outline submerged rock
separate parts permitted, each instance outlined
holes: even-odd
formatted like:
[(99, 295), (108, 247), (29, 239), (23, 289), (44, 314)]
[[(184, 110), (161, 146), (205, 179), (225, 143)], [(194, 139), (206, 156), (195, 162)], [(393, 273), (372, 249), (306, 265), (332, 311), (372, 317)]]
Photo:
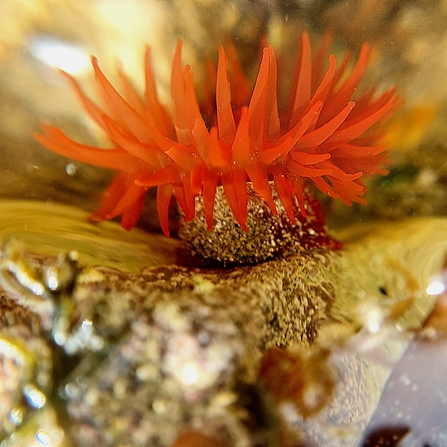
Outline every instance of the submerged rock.
[[(355, 446), (373, 413), (392, 368), (433, 307), (435, 298), (425, 291), (443, 267), (447, 250), (447, 221), (443, 219), (416, 219), (390, 225), (358, 226), (336, 236), (345, 242), (342, 251), (315, 250), (253, 266), (230, 269), (203, 269), (174, 265), (160, 265), (134, 271), (85, 264), (81, 252), (75, 276), (58, 288), (51, 288), (45, 271), (59, 272), (64, 259), (30, 255), (13, 244), (3, 249), (1, 261), (2, 309), (12, 316), (1, 320), (0, 339), (1, 374), (6, 377), (18, 352), (25, 353), (15, 367), (16, 377), (29, 377), (1, 389), (6, 408), (2, 408), (3, 445), (31, 445), (43, 430), (53, 440), (47, 445), (112, 446), (182, 445), (196, 438), (231, 446), (293, 446), (298, 445)], [(314, 370), (333, 375), (336, 384), (328, 387), (329, 397), (320, 410), (303, 413), (303, 408), (318, 408), (318, 391), (305, 373), (296, 378), (306, 392), (298, 394), (300, 401), (273, 398), (268, 379), (258, 376), (265, 353), (277, 348), (290, 352), (304, 368), (309, 354), (322, 366)], [(41, 362), (39, 351), (26, 344), (30, 337), (50, 352), (39, 376), (33, 366)], [(41, 406), (30, 404), (28, 383), (46, 398)], [(11, 426), (10, 419), (21, 408), (22, 420)]]

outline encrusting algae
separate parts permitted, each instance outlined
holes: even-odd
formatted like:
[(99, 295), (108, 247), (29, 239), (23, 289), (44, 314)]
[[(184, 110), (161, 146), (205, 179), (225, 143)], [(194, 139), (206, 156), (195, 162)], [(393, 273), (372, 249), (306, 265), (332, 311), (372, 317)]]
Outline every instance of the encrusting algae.
[(91, 217), (95, 221), (121, 216), (122, 227), (129, 229), (135, 225), (142, 212), (144, 196), (149, 188), (157, 186), (157, 207), (163, 233), (168, 236), (168, 211), (171, 198), (174, 194), (187, 222), (194, 218), (196, 197), (203, 197), (204, 216), (208, 229), (212, 229), (216, 188), (221, 184), (234, 217), (243, 230), (247, 232), (247, 181), (251, 181), (255, 190), (268, 205), (274, 215), (278, 214), (268, 180), (272, 181), (288, 218), (294, 225), (296, 217), (293, 204), (294, 196), (298, 201), (300, 214), (307, 216), (303, 188), (308, 181), (333, 198), (340, 198), (347, 204), (364, 203), (365, 186), (361, 178), (366, 175), (386, 175), (389, 162), (386, 145), (379, 142), (380, 133), (375, 125), (385, 119), (397, 100), (394, 88), (375, 96), (375, 88), (369, 88), (359, 95), (356, 91), (368, 64), (370, 48), (364, 43), (354, 68), (348, 71), (349, 53), (337, 68), (334, 54), (329, 56), (329, 66), (325, 72), (325, 61), (331, 42), (329, 34), (324, 38), (313, 60), (309, 37), (304, 31), (285, 107), (280, 109), (277, 91), (278, 75), (277, 64), (273, 48), (269, 45), (263, 49), (259, 71), (252, 90), (233, 49), (219, 48), (216, 79), (209, 79), (204, 86), (204, 104), (199, 105), (195, 91), (191, 66), (181, 64), (182, 42), (178, 42), (173, 62), (171, 80), (172, 116), (158, 100), (149, 47), (146, 52), (145, 63), (146, 89), (144, 99), (139, 96), (123, 73), (120, 73), (124, 95), (119, 94), (103, 74), (96, 58), (92, 58), (95, 76), (104, 104), (103, 109), (92, 102), (69, 74), (64, 74), (89, 115), (107, 134), (113, 144), (111, 149), (91, 147), (73, 141), (57, 127), (46, 124), (36, 138), (49, 149), (75, 160), (117, 170), (114, 180), (103, 194), (100, 207)]

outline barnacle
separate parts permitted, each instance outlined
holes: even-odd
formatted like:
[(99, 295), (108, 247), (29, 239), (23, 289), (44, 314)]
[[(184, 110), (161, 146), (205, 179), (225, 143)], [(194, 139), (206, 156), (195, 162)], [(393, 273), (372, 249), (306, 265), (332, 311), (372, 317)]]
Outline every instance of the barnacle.
[(362, 175), (386, 175), (385, 165), (389, 163), (385, 144), (379, 143), (380, 132), (371, 127), (386, 116), (397, 100), (394, 87), (376, 97), (374, 88), (367, 90), (354, 102), (351, 98), (356, 90), (367, 67), (370, 51), (368, 44), (362, 46), (357, 62), (350, 73), (347, 69), (349, 54), (337, 69), (334, 55), (329, 55), (329, 67), (324, 72), (324, 62), (330, 43), (330, 37), (325, 37), (313, 61), (308, 33), (304, 32), (285, 107), (279, 110), (277, 87), (277, 64), (273, 48), (267, 45), (263, 50), (259, 71), (252, 92), (233, 48), (219, 48), (215, 81), (205, 83), (202, 109), (197, 100), (191, 67), (181, 63), (182, 43), (178, 42), (173, 62), (171, 80), (172, 116), (158, 100), (151, 62), (150, 49), (146, 50), (145, 63), (146, 89), (144, 99), (140, 97), (124, 74), (120, 73), (123, 95), (116, 90), (103, 74), (96, 59), (91, 58), (96, 79), (104, 104), (104, 111), (90, 100), (71, 76), (65, 75), (87, 112), (108, 135), (114, 146), (109, 150), (83, 145), (73, 141), (58, 128), (47, 124), (36, 138), (46, 147), (66, 157), (119, 171), (103, 195), (100, 207), (91, 217), (97, 220), (109, 219), (121, 215), (123, 227), (130, 230), (141, 216), (145, 192), (152, 187), (157, 187), (157, 206), (162, 230), (168, 235), (168, 209), (171, 198), (174, 194), (188, 222), (195, 216), (195, 197), (202, 195), (207, 226), (212, 230), (215, 193), (218, 185), (222, 185), (231, 210), (240, 226), (247, 232), (247, 181), (251, 181), (254, 188), (269, 206), (273, 213), (277, 214), (269, 181), (273, 181), (278, 195), (290, 221), (296, 223), (293, 199), (296, 195), (301, 213), (307, 216), (302, 184), (310, 180), (319, 189), (333, 198), (340, 198), (349, 206), (352, 202), (365, 203)]

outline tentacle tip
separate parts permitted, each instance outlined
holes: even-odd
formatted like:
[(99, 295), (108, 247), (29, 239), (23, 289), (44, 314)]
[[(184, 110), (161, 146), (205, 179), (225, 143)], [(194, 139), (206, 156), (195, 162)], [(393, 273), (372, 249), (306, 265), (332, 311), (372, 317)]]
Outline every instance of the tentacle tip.
[(183, 219), (185, 222), (189, 222), (193, 220), (195, 215), (194, 213), (188, 212), (188, 213), (183, 215)]
[(97, 57), (93, 55), (91, 55), (90, 58), (91, 63), (94, 68), (99, 67), (99, 62)]
[(96, 211), (87, 216), (87, 220), (88, 222), (98, 224), (102, 222), (107, 219), (107, 217), (101, 213), (100, 213)]
[(129, 231), (132, 230), (135, 226), (135, 224), (130, 224), (123, 222), (122, 221), (120, 225), (125, 231)]
[(239, 223), (239, 224), (241, 228), (245, 233), (249, 233), (250, 229), (249, 231), (249, 228), (246, 223)]

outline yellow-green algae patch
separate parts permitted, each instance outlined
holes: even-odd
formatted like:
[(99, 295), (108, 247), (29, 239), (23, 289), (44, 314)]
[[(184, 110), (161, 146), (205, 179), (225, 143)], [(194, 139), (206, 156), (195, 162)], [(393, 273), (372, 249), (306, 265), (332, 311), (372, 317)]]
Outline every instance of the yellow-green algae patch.
[(154, 234), (149, 234), (137, 228), (130, 232), (123, 230), (117, 223), (108, 221), (97, 224), (87, 221), (88, 213), (76, 207), (49, 202), (18, 200), (0, 200), (0, 241), (4, 242), (11, 239), (18, 239), (24, 243), (31, 252), (48, 256), (54, 256), (62, 252), (75, 250), (79, 253), (82, 264), (111, 267), (126, 271), (135, 271), (145, 267), (150, 267), (174, 263), (177, 241)]
[[(419, 328), (433, 304), (433, 297), (425, 293), (428, 287), (442, 271), (445, 266), (447, 254), (447, 220), (443, 218), (414, 218), (395, 222), (362, 224), (355, 225), (338, 232), (335, 236), (344, 242), (343, 254), (338, 261), (340, 270), (337, 275), (337, 296), (332, 309), (332, 317), (362, 327), (369, 324), (365, 319), (368, 314), (366, 306), (379, 307), (382, 311), (382, 317), (394, 318), (400, 329), (410, 330)], [(402, 301), (410, 301), (406, 310)], [(402, 302), (401, 311), (395, 306)]]

